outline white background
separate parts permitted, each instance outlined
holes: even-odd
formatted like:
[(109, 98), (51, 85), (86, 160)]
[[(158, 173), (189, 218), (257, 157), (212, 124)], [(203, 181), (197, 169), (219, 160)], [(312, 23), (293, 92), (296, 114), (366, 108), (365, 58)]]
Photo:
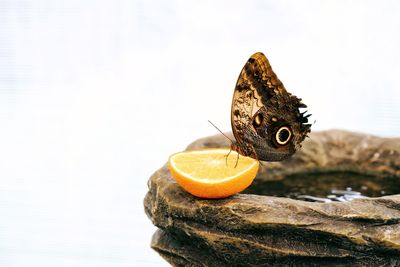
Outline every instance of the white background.
[(400, 1), (162, 1), (0, 0), (0, 266), (167, 266), (165, 262), (149, 247), (151, 236), (155, 229), (144, 213), (142, 201), (147, 190), (146, 182), (149, 176), (166, 162), (169, 154), (183, 149), (191, 141), (217, 132), (206, 121), (210, 119), (226, 132), (230, 130), (230, 102), (238, 74), (249, 56), (256, 51), (264, 52), (287, 89), (304, 100), (316, 121), (313, 130), (341, 128), (388, 136), (400, 136)]

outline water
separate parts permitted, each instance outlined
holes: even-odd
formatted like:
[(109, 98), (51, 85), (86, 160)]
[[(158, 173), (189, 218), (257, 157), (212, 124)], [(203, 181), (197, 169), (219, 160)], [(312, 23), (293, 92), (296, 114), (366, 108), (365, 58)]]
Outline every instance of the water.
[(398, 177), (387, 177), (344, 172), (330, 172), (332, 173), (299, 174), (291, 175), (280, 181), (263, 181), (257, 178), (252, 185), (244, 192), (247, 193), (283, 197), (298, 199), (309, 201), (327, 202), (336, 201), (350, 201), (356, 198), (363, 197), (378, 197), (387, 195), (400, 194), (400, 185)]

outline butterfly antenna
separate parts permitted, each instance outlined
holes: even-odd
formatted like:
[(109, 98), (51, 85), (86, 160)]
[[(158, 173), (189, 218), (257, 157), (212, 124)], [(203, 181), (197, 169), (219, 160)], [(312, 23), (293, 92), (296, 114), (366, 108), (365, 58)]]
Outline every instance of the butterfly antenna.
[(226, 135), (215, 125), (209, 120), (207, 121), (213, 126), (224, 136), (229, 140), (230, 140), (231, 144), (232, 143), (233, 145), (234, 141)]

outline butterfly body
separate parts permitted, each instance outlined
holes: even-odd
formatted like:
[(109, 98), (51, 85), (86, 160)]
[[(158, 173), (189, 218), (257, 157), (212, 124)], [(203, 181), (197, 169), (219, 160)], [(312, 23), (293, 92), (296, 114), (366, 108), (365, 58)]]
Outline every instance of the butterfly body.
[(300, 112), (299, 108), (306, 107), (299, 98), (287, 92), (282, 83), (277, 77), (264, 54), (258, 52), (251, 56), (243, 68), (239, 76), (234, 92), (232, 104), (231, 117), (232, 128), (236, 141), (232, 145), (232, 149), (245, 156), (249, 156), (264, 161), (280, 161), (292, 155), (300, 147), (302, 142), (310, 131), (311, 124), (307, 124), (309, 115), (305, 116)]

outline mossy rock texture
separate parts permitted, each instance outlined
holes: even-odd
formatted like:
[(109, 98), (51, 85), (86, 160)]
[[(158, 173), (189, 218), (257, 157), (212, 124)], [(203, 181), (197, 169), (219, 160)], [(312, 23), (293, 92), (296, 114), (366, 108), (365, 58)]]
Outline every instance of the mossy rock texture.
[[(264, 162), (255, 181), (244, 193), (217, 200), (209, 200), (197, 198), (184, 191), (175, 181), (166, 165), (154, 173), (148, 182), (149, 190), (144, 200), (145, 212), (157, 228), (150, 245), (173, 266), (400, 266), (400, 138), (384, 138), (338, 130), (312, 133), (297, 153), (289, 159), (281, 162)], [(284, 197), (286, 191), (299, 190), (303, 193), (322, 195), (334, 187), (340, 188), (348, 185), (370, 197), (355, 199), (348, 202), (332, 202), (328, 203), (310, 202)], [(221, 135), (200, 139), (189, 145), (188, 149), (198, 149), (212, 147), (229, 147), (229, 142)]]

